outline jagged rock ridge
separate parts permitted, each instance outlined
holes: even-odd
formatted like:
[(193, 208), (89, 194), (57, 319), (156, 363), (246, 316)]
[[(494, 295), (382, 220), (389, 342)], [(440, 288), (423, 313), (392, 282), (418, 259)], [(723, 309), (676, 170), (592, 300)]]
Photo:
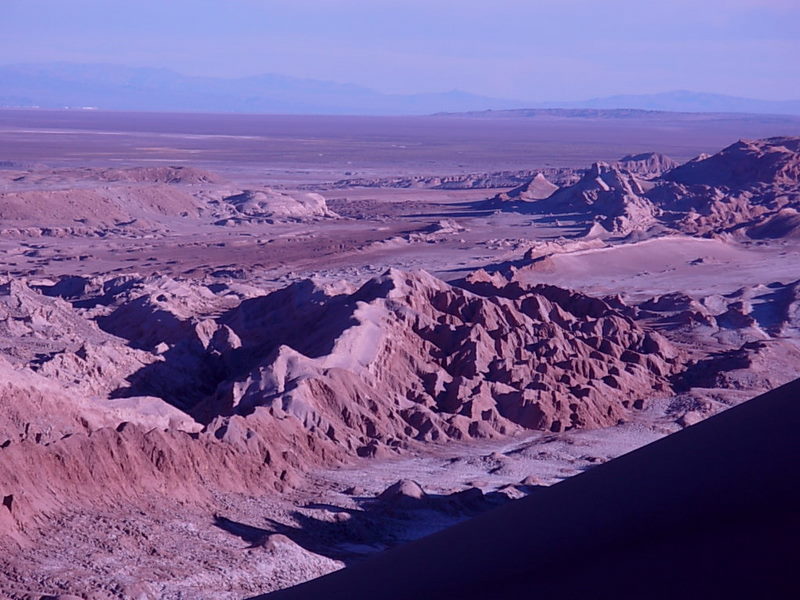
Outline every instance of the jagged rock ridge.
[[(680, 367), (680, 355), (660, 335), (645, 330), (601, 300), (550, 286), (524, 287), (479, 272), (455, 288), (424, 272), (390, 271), (356, 289), (328, 289), (307, 280), (231, 308), (206, 291), (161, 278), (64, 279), (53, 284), (6, 284), (4, 325), (21, 347), (47, 342), (51, 349), (43, 362), (36, 352), (18, 352), (15, 365), (0, 361), (4, 384), (0, 389), (4, 417), (0, 422), (0, 495), (13, 499), (6, 530), (22, 544), (26, 528), (42, 522), (53, 512), (97, 502), (115, 504), (150, 501), (159, 494), (186, 502), (203, 503), (209, 489), (252, 493), (255, 488), (290, 486), (297, 471), (351, 456), (378, 456), (422, 441), (503, 436), (525, 428), (554, 431), (611, 425), (626, 419), (651, 396), (668, 392), (670, 376)], [(96, 337), (96, 346), (74, 344), (76, 334)], [(35, 478), (24, 465), (33, 458), (39, 466)], [(142, 322), (157, 320), (162, 326), (142, 329)], [(48, 327), (37, 331), (37, 319), (48, 321)], [(185, 418), (188, 411), (205, 425)], [(122, 492), (135, 487), (136, 499)]]
[[(756, 238), (796, 235), (797, 225), (795, 214), (800, 207), (800, 137), (777, 137), (755, 141), (740, 141), (711, 156), (702, 155), (680, 166), (674, 166), (669, 158), (654, 154), (628, 156), (613, 164), (597, 163), (574, 185), (562, 188), (543, 200), (506, 204), (506, 208), (566, 217), (583, 221), (592, 236), (601, 233), (623, 235), (653, 231), (679, 232), (701, 235), (742, 232)], [(494, 203), (505, 198), (497, 196)]]
[(340, 441), (348, 439), (358, 452), (372, 453), (377, 445), (396, 446), (409, 439), (423, 440), (504, 435), (519, 427), (557, 431), (614, 424), (655, 392), (666, 390), (666, 376), (676, 368), (676, 352), (657, 334), (645, 331), (601, 301), (555, 288), (526, 289), (478, 275), (457, 289), (426, 274), (391, 271), (351, 293), (328, 296), (309, 282), (295, 285), (265, 297), (246, 301), (220, 320), (242, 341), (236, 352), (238, 365), (253, 364), (241, 376), (221, 385), (212, 399), (201, 407), (210, 414), (232, 412), (245, 414), (260, 405), (291, 413), (310, 427)]

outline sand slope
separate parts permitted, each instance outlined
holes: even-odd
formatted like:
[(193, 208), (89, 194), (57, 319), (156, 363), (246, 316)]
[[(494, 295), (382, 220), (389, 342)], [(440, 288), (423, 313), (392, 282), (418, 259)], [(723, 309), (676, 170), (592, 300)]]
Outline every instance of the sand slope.
[(346, 599), (592, 597), (651, 598), (790, 597), (799, 590), (794, 574), (795, 541), (800, 529), (796, 508), (800, 493), (795, 474), (800, 448), (796, 435), (800, 422), (800, 379), (706, 421), (507, 506), (427, 538), (386, 553), (344, 571), (268, 596), (280, 600), (315, 598)]

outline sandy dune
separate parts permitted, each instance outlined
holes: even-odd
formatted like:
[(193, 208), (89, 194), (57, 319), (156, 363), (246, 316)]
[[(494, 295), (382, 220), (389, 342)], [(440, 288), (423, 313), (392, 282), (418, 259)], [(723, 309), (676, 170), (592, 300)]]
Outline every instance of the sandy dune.
[(800, 424), (798, 405), (800, 382), (795, 381), (678, 433), (463, 524), (380, 555), (358, 565), (301, 586), (259, 598), (524, 598), (532, 595), (562, 596), (566, 580), (571, 594), (629, 598), (657, 598), (758, 595), (784, 596), (792, 579), (794, 542), (800, 527), (794, 508), (799, 498), (796, 482), (789, 474), (800, 455), (794, 432)]

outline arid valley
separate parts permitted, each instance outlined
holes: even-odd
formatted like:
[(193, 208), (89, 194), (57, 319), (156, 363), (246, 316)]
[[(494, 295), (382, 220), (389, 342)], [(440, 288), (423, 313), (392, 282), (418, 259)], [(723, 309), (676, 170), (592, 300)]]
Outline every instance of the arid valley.
[[(336, 571), (372, 564), (367, 561), (429, 535), (546, 495), (590, 473), (613, 473), (614, 459), (671, 435), (697, 430), (706, 420), (800, 377), (800, 117), (621, 110), (492, 111), (415, 117), (315, 117), (6, 109), (0, 117), (0, 598), (81, 600), (240, 599), (260, 597)], [(349, 597), (300, 588), (295, 598)], [(799, 427), (797, 408), (784, 422)]]

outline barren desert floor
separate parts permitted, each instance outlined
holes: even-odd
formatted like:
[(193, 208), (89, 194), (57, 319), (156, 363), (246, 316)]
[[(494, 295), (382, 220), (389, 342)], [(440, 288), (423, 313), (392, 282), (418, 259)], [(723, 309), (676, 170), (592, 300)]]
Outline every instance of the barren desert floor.
[(279, 117), (0, 110), (0, 525), (0, 597), (15, 599), (240, 599), (277, 590), (323, 575), (548, 487), (799, 377), (800, 360), (800, 136), (800, 118), (726, 115), (633, 118)]

